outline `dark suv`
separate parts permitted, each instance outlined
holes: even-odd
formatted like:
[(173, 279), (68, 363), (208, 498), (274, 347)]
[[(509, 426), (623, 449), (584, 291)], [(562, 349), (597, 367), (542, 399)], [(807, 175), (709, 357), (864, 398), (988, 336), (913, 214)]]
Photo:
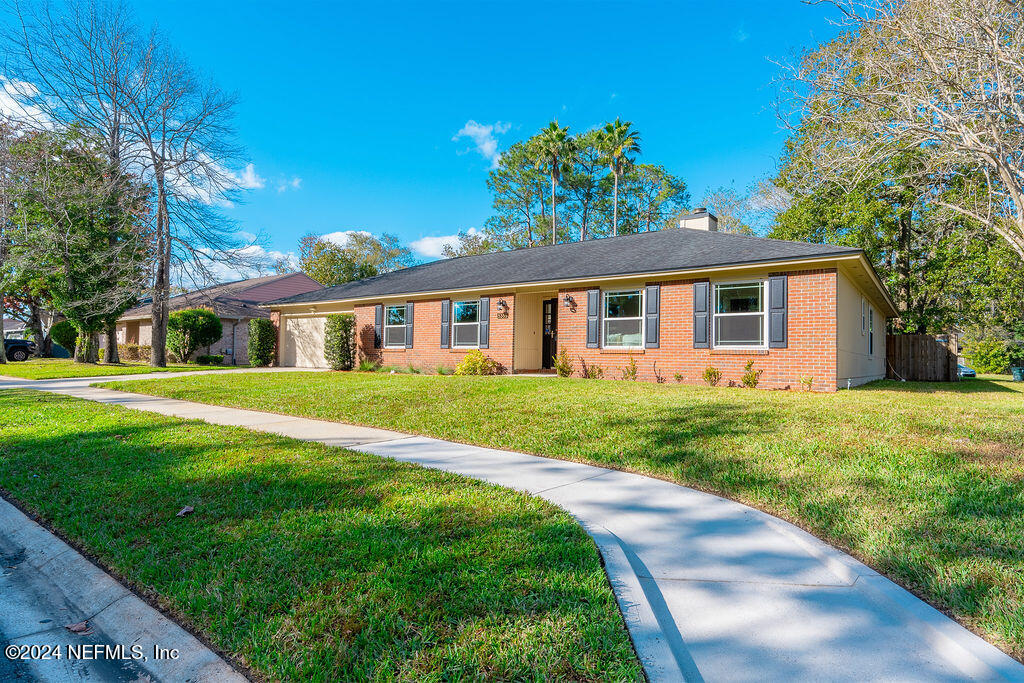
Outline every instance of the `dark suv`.
[(4, 339), (4, 350), (8, 360), (18, 362), (27, 360), (36, 350), (36, 345), (33, 341), (21, 339)]

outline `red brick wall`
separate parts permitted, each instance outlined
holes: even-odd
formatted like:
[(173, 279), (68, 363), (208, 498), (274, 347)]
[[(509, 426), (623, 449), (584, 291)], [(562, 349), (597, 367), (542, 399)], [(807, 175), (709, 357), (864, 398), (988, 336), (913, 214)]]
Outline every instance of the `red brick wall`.
[[(374, 305), (356, 306), (354, 310), (356, 317), (356, 333), (360, 359), (367, 358), (387, 365), (404, 366), (412, 365), (423, 370), (432, 371), (439, 366), (454, 368), (466, 353), (468, 349), (440, 348), (440, 319), (441, 299), (419, 300), (409, 299), (414, 304), (413, 349), (377, 349), (373, 348), (374, 336)], [(486, 355), (497, 362), (504, 374), (512, 370), (512, 342), (515, 298), (513, 293), (490, 294), (490, 316), (489, 348), (482, 350)], [(508, 315), (499, 319), (498, 300), (504, 300), (508, 306)], [(460, 297), (452, 297), (453, 302)]]
[[(685, 383), (703, 383), (702, 374), (709, 365), (723, 372), (722, 384), (739, 383), (746, 362), (753, 358), (755, 369), (763, 370), (758, 387), (801, 389), (800, 377), (813, 375), (815, 391), (832, 391), (836, 389), (837, 368), (836, 275), (835, 270), (788, 272), (788, 348), (751, 351), (696, 349), (692, 347), (692, 280), (649, 281), (645, 284), (661, 284), (660, 348), (626, 352), (586, 348), (586, 288), (563, 289), (559, 292), (558, 345), (568, 349), (578, 375), (582, 360), (603, 367), (605, 379), (618, 379), (631, 356), (636, 359), (640, 380), (674, 382), (677, 373)], [(430, 372), (439, 365), (454, 368), (466, 351), (440, 348), (440, 299), (415, 300), (413, 349), (373, 349), (374, 305), (355, 306), (358, 345), (361, 358), (370, 358), (388, 365), (404, 366), (412, 365)], [(483, 351), (507, 372), (512, 368), (515, 297), (512, 293), (490, 294), (490, 347)], [(497, 304), (500, 298), (508, 304), (509, 316), (499, 320)], [(571, 295), (577, 304), (575, 313), (564, 306), (566, 295)]]
[[(586, 288), (564, 290), (559, 293), (558, 343), (568, 345), (578, 373), (581, 357), (589, 364), (601, 365), (606, 378), (619, 378), (631, 355), (637, 360), (640, 380), (674, 382), (677, 373), (685, 383), (703, 383), (702, 376), (707, 367), (714, 366), (723, 372), (722, 384), (739, 383), (746, 361), (753, 359), (755, 369), (763, 370), (758, 387), (801, 389), (800, 376), (814, 376), (814, 390), (831, 391), (836, 390), (837, 362), (836, 331), (836, 275), (834, 271), (788, 272), (788, 348), (742, 351), (693, 348), (693, 280), (660, 282), (650, 281), (645, 284), (661, 284), (660, 309), (660, 348), (627, 352), (586, 348)], [(578, 305), (575, 314), (564, 306), (565, 295), (571, 295)]]

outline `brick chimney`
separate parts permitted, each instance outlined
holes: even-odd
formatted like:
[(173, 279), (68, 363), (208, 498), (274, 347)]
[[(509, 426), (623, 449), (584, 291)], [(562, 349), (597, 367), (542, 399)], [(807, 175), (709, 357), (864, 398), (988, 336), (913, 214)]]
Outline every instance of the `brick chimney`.
[(679, 227), (697, 230), (710, 231), (717, 231), (718, 224), (718, 220), (716, 216), (710, 213), (706, 207), (697, 207), (694, 213), (681, 217)]

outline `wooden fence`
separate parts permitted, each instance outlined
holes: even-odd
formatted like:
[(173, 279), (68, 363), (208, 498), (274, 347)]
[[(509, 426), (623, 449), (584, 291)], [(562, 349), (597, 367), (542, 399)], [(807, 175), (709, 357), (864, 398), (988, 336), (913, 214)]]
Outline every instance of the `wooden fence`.
[(904, 379), (910, 381), (959, 381), (957, 357), (958, 341), (956, 334), (940, 335), (919, 335), (887, 335), (887, 377), (891, 379)]

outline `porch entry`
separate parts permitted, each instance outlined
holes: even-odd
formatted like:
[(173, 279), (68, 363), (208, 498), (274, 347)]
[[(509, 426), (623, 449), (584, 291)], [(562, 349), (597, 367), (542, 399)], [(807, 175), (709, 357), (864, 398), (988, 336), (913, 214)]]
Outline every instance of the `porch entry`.
[(557, 310), (558, 298), (552, 298), (543, 300), (542, 312), (542, 369), (552, 369), (554, 366), (554, 361), (557, 350)]

